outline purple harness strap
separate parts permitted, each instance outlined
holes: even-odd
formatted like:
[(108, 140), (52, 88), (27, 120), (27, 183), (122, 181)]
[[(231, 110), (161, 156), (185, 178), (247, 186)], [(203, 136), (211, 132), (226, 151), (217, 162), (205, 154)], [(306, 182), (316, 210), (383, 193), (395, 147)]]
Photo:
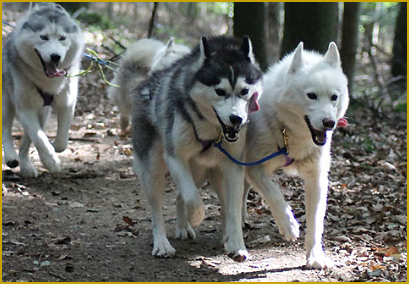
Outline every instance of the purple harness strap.
[(44, 91), (37, 87), (37, 89), (39, 93), (43, 99), (44, 103), (43, 106), (47, 106), (51, 105), (52, 101), (53, 103), (54, 95), (44, 92)]

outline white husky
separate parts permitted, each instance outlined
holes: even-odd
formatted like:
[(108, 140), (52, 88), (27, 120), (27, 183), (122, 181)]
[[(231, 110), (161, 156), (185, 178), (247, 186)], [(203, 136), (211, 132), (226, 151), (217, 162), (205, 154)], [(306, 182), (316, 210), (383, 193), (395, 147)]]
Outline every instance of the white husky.
[(260, 111), (252, 114), (250, 118), (251, 122), (247, 135), (247, 161), (255, 161), (286, 146), (289, 154), (280, 156), (260, 165), (246, 168), (247, 179), (268, 203), (281, 233), (288, 240), (295, 240), (299, 235), (299, 225), (294, 217), (290, 207), (285, 201), (279, 187), (268, 178), (272, 172), (280, 168), (291, 173), (298, 173), (303, 179), (305, 183), (305, 197), (307, 230), (305, 244), (307, 252), (307, 267), (322, 268), (331, 265), (331, 261), (325, 257), (322, 246), (322, 240), (328, 183), (328, 173), (330, 166), (330, 148), (332, 132), (338, 125), (343, 127), (347, 121), (343, 118), (349, 102), (346, 78), (342, 71), (339, 54), (335, 44), (331, 42), (325, 56), (312, 52), (304, 50), (301, 42), (294, 52), (285, 57), (282, 61), (272, 66), (264, 77), (263, 90), (264, 94), (260, 101)]
[[(2, 69), (3, 82), (2, 87), (2, 134), (5, 162), (10, 167), (17, 167), (20, 162), (20, 173), (26, 177), (37, 177), (38, 173), (29, 158), (29, 147), (32, 141), (36, 147), (43, 165), (51, 172), (60, 172), (60, 161), (55, 152), (61, 152), (66, 149), (68, 140), (68, 132), (74, 113), (78, 88), (78, 77), (69, 78), (64, 76), (66, 73), (77, 74), (80, 66), (80, 60), (84, 45), (82, 32), (75, 22), (61, 6), (51, 3), (39, 3), (31, 7), (27, 14), (19, 21), (16, 28), (9, 36), (4, 44), (2, 54), (3, 58)], [(42, 129), (50, 110), (50, 106), (56, 111), (58, 119), (58, 129), (55, 141), (52, 145)], [(20, 146), (18, 157), (13, 146), (12, 125), (16, 114), (25, 131)]]
[(140, 83), (147, 79), (152, 72), (168, 66), (184, 55), (190, 52), (190, 48), (184, 45), (174, 43), (174, 39), (172, 36), (166, 44), (166, 45), (155, 39), (142, 39), (137, 41), (128, 48), (121, 61), (113, 80), (113, 83), (119, 85), (121, 88), (110, 87), (108, 91), (108, 95), (111, 101), (118, 107), (120, 114), (120, 127), (123, 135), (129, 126), (129, 117), (132, 110), (133, 98)]

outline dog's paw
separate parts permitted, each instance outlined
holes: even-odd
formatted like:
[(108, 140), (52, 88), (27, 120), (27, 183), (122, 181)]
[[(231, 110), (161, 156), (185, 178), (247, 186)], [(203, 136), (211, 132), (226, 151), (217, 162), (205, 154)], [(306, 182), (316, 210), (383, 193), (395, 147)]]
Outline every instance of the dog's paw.
[(307, 259), (306, 266), (307, 268), (318, 269), (329, 268), (333, 266), (333, 262), (330, 259), (326, 257), (322, 249), (323, 248), (315, 248), (308, 252), (307, 253)]
[(288, 219), (287, 222), (277, 222), (278, 227), (280, 232), (284, 237), (287, 241), (295, 241), (299, 236), (300, 231), (299, 230), (299, 224), (295, 218), (291, 215)]
[(13, 168), (17, 167), (19, 164), (19, 160), (17, 159), (10, 159), (12, 160), (8, 160), (6, 163), (8, 167)]
[(58, 157), (55, 154), (48, 157), (41, 159), (43, 164), (47, 169), (50, 173), (57, 173), (61, 172), (60, 161)]
[(200, 197), (191, 202), (186, 202), (186, 212), (188, 220), (191, 226), (195, 227), (200, 225), (204, 219), (205, 215), (205, 206), (201, 198)]
[(166, 239), (155, 242), (154, 241), (154, 246), (152, 251), (152, 255), (154, 256), (163, 257), (170, 257), (174, 256), (176, 251), (171, 245), (167, 239)]
[(235, 234), (231, 234), (227, 233), (225, 237), (225, 248), (228, 256), (233, 259), (233, 260), (238, 262), (242, 262), (249, 258), (249, 254), (245, 246), (243, 238), (238, 236)]
[(65, 149), (66, 151), (67, 146), (67, 142), (60, 142), (56, 141), (51, 145), (53, 145), (55, 152), (60, 153), (64, 151)]
[(182, 240), (186, 240), (190, 238), (192, 239), (196, 239), (196, 235), (194, 231), (190, 225), (188, 223), (186, 227), (177, 226), (176, 228), (175, 237)]
[(288, 205), (287, 205), (284, 210), (276, 212), (275, 217), (276, 223), (279, 229), (279, 231), (284, 237), (287, 241), (295, 241), (299, 236), (299, 224), (295, 218), (292, 211), (290, 206)]
[(31, 161), (23, 162), (22, 160), (20, 167), (20, 172), (23, 177), (30, 178), (37, 178), (38, 176), (38, 172), (35, 168)]
[(228, 253), (228, 256), (234, 260), (234, 261), (239, 262), (243, 262), (249, 258), (249, 254), (248, 254), (247, 250), (243, 249), (245, 250), (239, 250), (235, 252)]

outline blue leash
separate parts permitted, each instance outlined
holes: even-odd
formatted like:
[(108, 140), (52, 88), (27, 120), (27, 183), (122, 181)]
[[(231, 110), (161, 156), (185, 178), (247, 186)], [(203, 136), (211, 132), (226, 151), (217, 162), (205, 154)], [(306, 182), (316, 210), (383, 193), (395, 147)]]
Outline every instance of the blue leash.
[(222, 146), (222, 140), (221, 138), (218, 142), (214, 143), (214, 147), (218, 148), (221, 152), (227, 156), (231, 161), (237, 164), (244, 166), (253, 166), (261, 164), (280, 155), (284, 155), (288, 156), (287, 148), (286, 147), (282, 148), (266, 157), (254, 162), (243, 162), (239, 161), (230, 155)]

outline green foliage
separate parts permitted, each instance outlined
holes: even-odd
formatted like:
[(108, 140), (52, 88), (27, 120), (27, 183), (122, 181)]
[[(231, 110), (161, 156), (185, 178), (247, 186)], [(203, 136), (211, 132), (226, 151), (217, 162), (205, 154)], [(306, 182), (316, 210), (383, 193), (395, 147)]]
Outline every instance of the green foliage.
[(407, 111), (407, 103), (405, 102), (401, 103), (397, 103), (394, 107), (394, 111), (399, 113), (403, 113)]
[(233, 3), (229, 2), (202, 2), (198, 3), (198, 5), (205, 6), (206, 9), (217, 15), (225, 15), (229, 17), (229, 18), (233, 18)]
[(381, 28), (383, 27), (393, 29), (395, 21), (398, 11), (398, 2), (363, 2), (362, 5), (362, 9), (361, 22), (364, 27), (367, 24), (376, 22), (380, 24)]
[(375, 151), (375, 147), (373, 141), (371, 139), (367, 138), (366, 138), (362, 141), (362, 145), (364, 150), (369, 153), (373, 153)]
[(84, 24), (90, 26), (94, 26), (103, 29), (111, 29), (115, 28), (115, 26), (113, 22), (112, 22), (106, 17), (98, 13), (90, 11), (85, 11), (78, 16), (78, 20), (79, 20)]

